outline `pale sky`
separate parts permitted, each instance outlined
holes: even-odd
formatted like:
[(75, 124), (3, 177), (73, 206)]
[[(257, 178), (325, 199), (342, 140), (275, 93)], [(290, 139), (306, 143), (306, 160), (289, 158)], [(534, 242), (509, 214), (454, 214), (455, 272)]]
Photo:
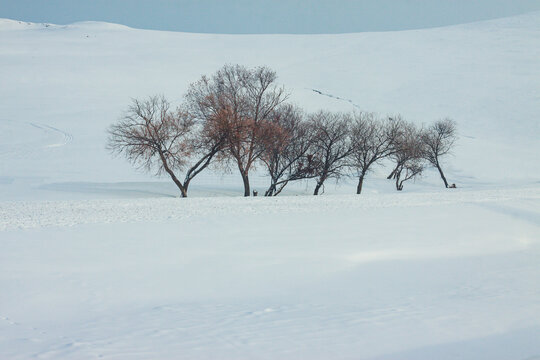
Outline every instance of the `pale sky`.
[(118, 23), (137, 28), (210, 33), (332, 33), (399, 30), (441, 26), (509, 16), (534, 11), (540, 11), (540, 0), (175, 0), (0, 0), (0, 17), (33, 22), (46, 22), (60, 24), (89, 20)]

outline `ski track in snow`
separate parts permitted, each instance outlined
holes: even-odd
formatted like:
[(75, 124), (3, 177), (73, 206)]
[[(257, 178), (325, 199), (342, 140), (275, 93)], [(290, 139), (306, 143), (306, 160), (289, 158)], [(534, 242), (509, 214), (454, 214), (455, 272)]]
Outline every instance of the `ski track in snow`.
[[(540, 187), (531, 188), (482, 190), (449, 190), (444, 192), (428, 193), (364, 194), (357, 196), (342, 195), (326, 196), (288, 196), (272, 198), (230, 198), (173, 198), (94, 200), (60, 201), (14, 201), (0, 202), (0, 231), (55, 226), (73, 226), (82, 224), (153, 222), (174, 221), (211, 214), (228, 213), (232, 211), (241, 214), (301, 213), (310, 212), (334, 212), (341, 209), (360, 209), (423, 206), (464, 203), (476, 203), (480, 204), (519, 199), (540, 199)], [(526, 213), (525, 219), (536, 224), (540, 223), (535, 213)], [(493, 211), (504, 212), (512, 214), (512, 210), (491, 207)]]
[(355, 103), (350, 99), (346, 99), (332, 94), (326, 93), (316, 89), (308, 88), (307, 89), (312, 91), (320, 95), (328, 97), (334, 99), (347, 102), (347, 103), (351, 104), (354, 108), (358, 109), (362, 109), (360, 106)]
[[(40, 156), (44, 150), (66, 146), (73, 141), (73, 135), (48, 124), (33, 122), (18, 123), (14, 121), (7, 120), (3, 120), (3, 124), (0, 123), (4, 128), (2, 129), (5, 133), (9, 133), (15, 130), (16, 136), (9, 138), (5, 138), (0, 137), (0, 157), (8, 161), (14, 158), (21, 159), (26, 159)], [(27, 133), (28, 126), (38, 130), (38, 133)], [(21, 136), (22, 132), (26, 135)], [(12, 143), (13, 139), (17, 142)], [(4, 134), (0, 133), (0, 136)]]
[(59, 142), (45, 145), (45, 147), (57, 147), (64, 146), (71, 142), (73, 140), (73, 136), (72, 135), (68, 133), (51, 126), (46, 124), (30, 123), (28, 123), (32, 126), (45, 131), (46, 132), (52, 131), (52, 132), (60, 134), (62, 136), (62, 140)]

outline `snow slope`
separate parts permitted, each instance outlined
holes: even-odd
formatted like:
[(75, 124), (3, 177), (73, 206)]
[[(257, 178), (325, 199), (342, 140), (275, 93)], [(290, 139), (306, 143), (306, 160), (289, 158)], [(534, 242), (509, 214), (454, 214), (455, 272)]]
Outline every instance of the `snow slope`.
[[(104, 148), (106, 128), (119, 117), (132, 98), (162, 93), (178, 103), (188, 84), (228, 63), (239, 63), (251, 66), (264, 64), (276, 70), (282, 83), (291, 91), (291, 99), (309, 111), (321, 109), (350, 110), (356, 108), (388, 114), (400, 113), (408, 119), (422, 124), (447, 116), (457, 120), (461, 137), (453, 158), (446, 159), (450, 180), (462, 186), (535, 183), (540, 178), (538, 109), (540, 101), (540, 12), (511, 18), (442, 28), (412, 31), (331, 35), (227, 35), (193, 34), (139, 30), (106, 23), (86, 22), (63, 26), (20, 23), (8, 20), (0, 21), (0, 145), (0, 194), (7, 199), (44, 197), (55, 198), (46, 191), (39, 191), (40, 186), (63, 183), (67, 192), (73, 193), (77, 183), (146, 182), (154, 180), (152, 176), (138, 173), (122, 159), (112, 159)], [(206, 173), (192, 184), (195, 195), (201, 187), (238, 187), (240, 182), (236, 174), (227, 175), (216, 184), (215, 175)], [(440, 185), (435, 172), (429, 172), (424, 180), (429, 184)], [(266, 179), (253, 179), (259, 188), (267, 184)], [(319, 94), (312, 89), (350, 101), (345, 101)]]
[[(540, 12), (516, 17), (428, 30), (334, 35), (207, 35), (138, 30), (114, 24), (87, 22), (64, 26), (0, 20), (0, 359), (454, 359), (540, 360), (540, 152), (538, 111), (540, 103)], [(449, 180), (458, 184), (458, 190), (443, 189), (435, 171), (398, 193), (384, 177), (388, 169), (380, 168), (367, 179), (365, 195), (353, 196), (353, 181), (326, 185), (325, 196), (292, 196), (311, 192), (312, 183), (300, 183), (278, 198), (242, 198), (238, 175), (206, 173), (192, 183), (193, 198), (179, 199), (172, 184), (135, 171), (121, 159), (112, 159), (104, 149), (106, 129), (134, 98), (160, 92), (179, 102), (188, 83), (221, 67), (225, 62), (274, 67), (295, 102), (310, 111), (319, 109), (348, 110), (356, 108), (388, 114), (399, 113), (420, 124), (448, 115), (458, 121), (461, 138), (453, 156), (445, 161)], [(260, 190), (268, 183), (265, 177), (254, 173), (252, 181)]]

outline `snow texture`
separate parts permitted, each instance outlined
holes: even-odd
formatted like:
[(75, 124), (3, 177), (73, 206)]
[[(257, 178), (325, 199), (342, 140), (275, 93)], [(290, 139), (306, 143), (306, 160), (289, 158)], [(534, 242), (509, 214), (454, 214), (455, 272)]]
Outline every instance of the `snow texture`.
[[(0, 19), (0, 343), (0, 359), (474, 359), (540, 359), (540, 125), (540, 12), (510, 18), (427, 30), (333, 35), (220, 35), (146, 31), (113, 24), (86, 22), (62, 26)], [(313, 190), (313, 182), (296, 183), (278, 198), (243, 198), (239, 175), (205, 172), (190, 185), (192, 198), (181, 199), (171, 183), (137, 171), (120, 158), (112, 158), (105, 149), (106, 128), (122, 114), (131, 99), (161, 92), (178, 104), (189, 83), (227, 63), (268, 66), (278, 71), (279, 81), (291, 91), (291, 99), (308, 110), (363, 110), (402, 115), (420, 125), (447, 116), (457, 120), (460, 138), (453, 155), (443, 161), (448, 179), (459, 188), (445, 190), (435, 170), (398, 193), (385, 177), (390, 169), (379, 166), (366, 180), (364, 194), (354, 196), (354, 178), (327, 184), (323, 197), (305, 196)], [(252, 175), (252, 184), (261, 192), (269, 182), (260, 169)]]

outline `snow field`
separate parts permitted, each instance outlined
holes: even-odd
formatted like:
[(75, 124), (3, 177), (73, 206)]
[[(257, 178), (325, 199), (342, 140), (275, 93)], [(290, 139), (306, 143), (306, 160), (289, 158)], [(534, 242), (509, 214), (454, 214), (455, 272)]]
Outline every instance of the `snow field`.
[(0, 202), (0, 230), (22, 229), (53, 226), (72, 226), (80, 224), (159, 222), (171, 220), (182, 221), (208, 215), (226, 214), (231, 210), (238, 214), (269, 214), (318, 212), (331, 213), (342, 208), (357, 210), (379, 208), (403, 208), (423, 206), (476, 203), (489, 205), (490, 203), (511, 200), (526, 200), (535, 201), (540, 199), (540, 187), (520, 187), (511, 189), (467, 190), (457, 189), (419, 193), (363, 194), (359, 196), (351, 195), (337, 195), (322, 199), (309, 195), (248, 199), (240, 197), (163, 198), (94, 200), (44, 201), (12, 201)]
[[(0, 20), (0, 292), (0, 359), (404, 359), (540, 360), (540, 123), (537, 116), (540, 92), (540, 12), (521, 16), (443, 28), (398, 32), (327, 35), (203, 35), (139, 30), (113, 24), (86, 22), (63, 26)], [(191, 190), (196, 197), (179, 200), (176, 189), (135, 170), (121, 158), (111, 158), (104, 148), (107, 127), (117, 119), (132, 98), (161, 93), (178, 103), (187, 84), (220, 68), (225, 63), (271, 66), (291, 94), (291, 99), (308, 111), (360, 109), (388, 114), (398, 113), (420, 125), (447, 116), (457, 120), (460, 137), (453, 156), (445, 159), (445, 172), (458, 189), (445, 190), (434, 170), (399, 194), (384, 177), (387, 169), (378, 168), (366, 181), (365, 194), (353, 196), (354, 179), (340, 186), (328, 185), (324, 196), (281, 196), (277, 198), (241, 198), (238, 175), (207, 172), (194, 180)], [(287, 195), (309, 193), (312, 187), (302, 183), (287, 190)], [(255, 172), (252, 179), (260, 193), (268, 181)]]
[[(116, 201), (116, 213), (126, 213), (129, 219), (94, 217), (92, 223), (77, 223), (77, 211), (68, 210), (75, 222), (31, 222), (33, 228), (5, 228), (2, 232), (1, 275), (0, 356), (4, 358), (87, 358), (144, 359), (150, 358), (199, 359), (277, 358), (352, 359), (410, 359), (453, 358), (526, 359), (540, 354), (537, 336), (540, 330), (540, 267), (539, 206), (538, 193), (527, 199), (522, 191), (487, 191), (474, 199), (466, 192), (452, 194), (462, 201), (449, 201), (450, 194), (411, 194), (395, 201), (386, 196), (360, 198), (354, 196), (300, 197), (273, 199), (164, 199), (149, 201)], [(181, 207), (186, 216), (151, 218), (152, 210), (165, 208)], [(95, 214), (108, 211), (93, 201)]]

